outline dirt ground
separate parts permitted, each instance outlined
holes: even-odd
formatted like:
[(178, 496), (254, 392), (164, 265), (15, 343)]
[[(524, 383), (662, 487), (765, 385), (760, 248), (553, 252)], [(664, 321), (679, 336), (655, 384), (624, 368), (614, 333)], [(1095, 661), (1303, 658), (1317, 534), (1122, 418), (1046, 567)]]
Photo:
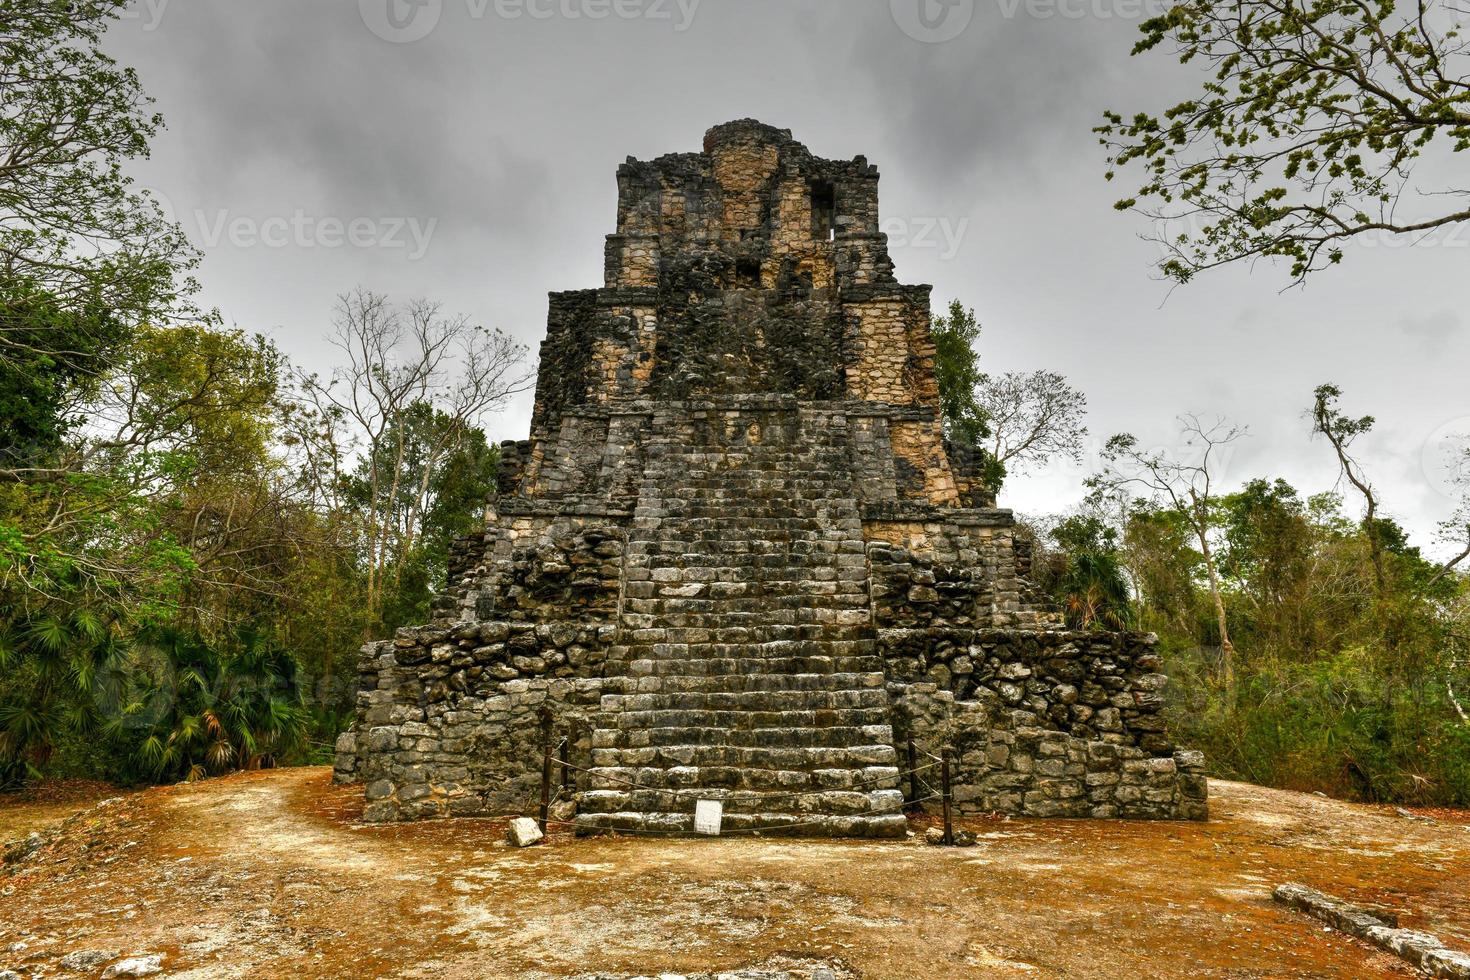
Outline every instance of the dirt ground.
[[(728, 970), (781, 961), (832, 964), (856, 977), (1412, 977), (1402, 963), (1272, 904), (1270, 887), (1291, 880), (1400, 915), (1403, 924), (1436, 932), (1449, 944), (1470, 949), (1470, 815), (1441, 812), (1429, 823), (1377, 808), (1226, 782), (1212, 783), (1212, 819), (1207, 825), (1044, 821), (971, 821), (981, 845), (970, 849), (936, 849), (920, 843), (763, 840), (579, 839), (555, 833), (547, 846), (518, 851), (505, 846), (503, 822), (471, 821), (392, 827), (359, 826), (360, 790), (333, 788), (325, 768), (244, 774), (200, 784), (146, 790), (85, 811), (33, 856), (0, 875), (0, 965), (28, 977), (67, 977), (58, 960), (78, 950), (165, 955), (165, 974), (175, 977), (558, 977)], [(44, 804), (0, 800), (0, 825), (15, 837), (91, 802), (85, 798)]]
[(119, 795), (118, 789), (106, 783), (80, 780), (50, 781), (29, 787), (23, 791), (0, 795), (0, 843), (6, 842), (103, 800)]

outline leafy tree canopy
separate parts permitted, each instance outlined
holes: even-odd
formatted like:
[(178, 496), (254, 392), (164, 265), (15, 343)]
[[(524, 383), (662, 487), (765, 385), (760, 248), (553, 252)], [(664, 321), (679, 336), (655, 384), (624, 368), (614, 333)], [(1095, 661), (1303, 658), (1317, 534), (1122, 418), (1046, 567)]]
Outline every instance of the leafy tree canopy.
[[(104, 33), (126, 8), (127, 0), (29, 0), (0, 8), (0, 173), (0, 278), (52, 297), (60, 308), (76, 312), (102, 306), (123, 323), (143, 323), (174, 311), (195, 286), (188, 276), (199, 256), (151, 195), (137, 189), (123, 171), (126, 163), (149, 155), (149, 142), (163, 124), (133, 69), (120, 66), (100, 48)], [(26, 344), (13, 335), (9, 305), (0, 309), (0, 350)]]
[(976, 346), (981, 328), (972, 309), (968, 309), (958, 300), (953, 300), (945, 315), (935, 316), (931, 330), (935, 351), (935, 373), (939, 388), (942, 417), (947, 436), (967, 446), (976, 446), (990, 434), (987, 420), (977, 398), (977, 388), (986, 378), (979, 366), (979, 356)]
[(1470, 148), (1470, 55), (1460, 28), (1465, 12), (1458, 0), (1422, 0), (1416, 6), (1361, 0), (1242, 0), (1234, 3), (1182, 0), (1144, 23), (1134, 54), (1171, 47), (1182, 63), (1201, 63), (1209, 74), (1199, 93), (1163, 111), (1108, 112), (1097, 131), (1109, 152), (1109, 179), (1134, 166), (1142, 173), (1143, 184), (1115, 207), (1138, 210), (1156, 222), (1162, 274), (1184, 284), (1200, 272), (1246, 258), (1286, 258), (1295, 282), (1342, 259), (1346, 242), (1369, 234), (1415, 235), (1470, 222), (1470, 184), (1423, 188), (1412, 183), (1416, 165), (1433, 143), (1454, 154)]

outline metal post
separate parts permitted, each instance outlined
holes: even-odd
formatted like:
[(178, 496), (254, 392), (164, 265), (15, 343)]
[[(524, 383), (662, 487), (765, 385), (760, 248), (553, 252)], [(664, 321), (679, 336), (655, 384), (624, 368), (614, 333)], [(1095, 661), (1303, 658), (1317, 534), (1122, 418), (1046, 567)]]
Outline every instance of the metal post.
[(947, 745), (942, 748), (942, 792), (944, 831), (944, 845), (953, 847), (954, 839), (951, 817), (951, 748)]
[(907, 743), (907, 766), (909, 773), (909, 796), (907, 803), (912, 806), (921, 798), (918, 784), (916, 747), (914, 741), (911, 737)]
[(571, 736), (569, 732), (567, 737), (563, 739), (560, 745), (559, 759), (562, 772), (562, 792), (570, 792), (572, 788), (572, 771), (569, 765), (569, 757)]
[(552, 774), (553, 745), (551, 740), (552, 736), (552, 718), (549, 711), (543, 711), (541, 718), (541, 730), (543, 745), (543, 757), (540, 804), (538, 825), (542, 833), (546, 832), (549, 817), (550, 793)]

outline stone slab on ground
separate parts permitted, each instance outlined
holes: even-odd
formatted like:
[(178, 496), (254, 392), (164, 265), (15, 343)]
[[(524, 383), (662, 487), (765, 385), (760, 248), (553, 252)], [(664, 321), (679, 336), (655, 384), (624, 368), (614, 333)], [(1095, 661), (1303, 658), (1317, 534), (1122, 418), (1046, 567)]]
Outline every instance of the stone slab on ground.
[(93, 971), (118, 958), (120, 954), (117, 950), (81, 950), (62, 957), (59, 965), (65, 970), (79, 972)]
[(582, 977), (578, 980), (854, 980), (856, 974), (839, 962), (804, 961), (778, 957), (761, 964), (730, 971), (691, 973), (659, 973), (634, 975), (618, 974), (599, 974)]
[(151, 954), (142, 956), (132, 957), (120, 961), (107, 968), (102, 974), (103, 980), (113, 980), (113, 978), (123, 978), (151, 976), (162, 972), (162, 963), (165, 958), (163, 954)]
[(1283, 884), (1274, 889), (1273, 896), (1280, 903), (1318, 919), (1348, 934), (1391, 952), (1433, 976), (1453, 980), (1470, 980), (1470, 955), (1446, 948), (1438, 938), (1428, 933), (1400, 928), (1394, 915), (1368, 910), (1299, 884)]

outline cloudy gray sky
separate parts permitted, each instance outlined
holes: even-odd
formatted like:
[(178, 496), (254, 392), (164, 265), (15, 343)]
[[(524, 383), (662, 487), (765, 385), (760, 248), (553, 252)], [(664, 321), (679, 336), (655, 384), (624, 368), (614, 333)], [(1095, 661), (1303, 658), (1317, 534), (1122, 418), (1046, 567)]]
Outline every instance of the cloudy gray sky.
[[(987, 370), (1060, 370), (1091, 399), (1092, 461), (1011, 480), (1001, 502), (1024, 512), (1056, 512), (1073, 503), (1106, 435), (1130, 430), (1147, 444), (1169, 445), (1180, 411), (1226, 414), (1253, 432), (1229, 462), (1227, 481), (1282, 475), (1307, 493), (1331, 488), (1336, 472), (1328, 447), (1309, 440), (1305, 415), (1314, 386), (1330, 379), (1346, 389), (1345, 409), (1381, 419), (1362, 455), (1393, 510), (1424, 542), (1449, 509), (1438, 449), (1447, 433), (1470, 431), (1470, 228), (1418, 246), (1353, 248), (1343, 266), (1287, 293), (1281, 267), (1231, 268), (1174, 292), (1152, 276), (1147, 223), (1110, 207), (1125, 188), (1105, 183), (1102, 151), (1090, 130), (1104, 109), (1159, 109), (1192, 90), (1199, 77), (1162, 56), (1128, 57), (1145, 0), (929, 0), (927, 22), (917, 17), (918, 0), (141, 0), (109, 38), (113, 54), (138, 69), (169, 125), (137, 180), (160, 193), (205, 253), (203, 300), (240, 327), (269, 334), (300, 364), (330, 368), (325, 336), (335, 296), (359, 284), (403, 298), (427, 296), (536, 345), (543, 334), (547, 291), (601, 285), (602, 240), (615, 221), (615, 168), (624, 158), (698, 149), (708, 126), (749, 115), (790, 130), (820, 156), (866, 155), (882, 169), (882, 203), (900, 279), (934, 284), (937, 304), (958, 296), (979, 312)], [(529, 398), (489, 424), (498, 439), (525, 435)], [(333, 223), (356, 224), (352, 242)]]

